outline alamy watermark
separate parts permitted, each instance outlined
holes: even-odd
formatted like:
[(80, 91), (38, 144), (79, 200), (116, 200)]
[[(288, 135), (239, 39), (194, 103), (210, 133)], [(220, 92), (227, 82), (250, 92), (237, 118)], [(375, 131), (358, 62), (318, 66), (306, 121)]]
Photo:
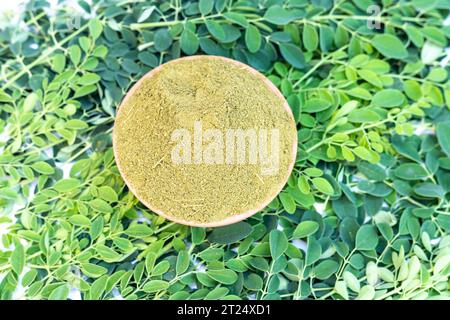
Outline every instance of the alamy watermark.
[(277, 128), (267, 129), (262, 128), (256, 129), (227, 129), (223, 130), (215, 129), (203, 129), (202, 121), (195, 121), (191, 131), (185, 128), (176, 129), (172, 132), (171, 139), (175, 144), (172, 150), (171, 155), (172, 163), (179, 165), (196, 165), (200, 164), (215, 165), (244, 165), (248, 164), (260, 166), (260, 174), (265, 176), (277, 174), (279, 169), (280, 155), (280, 132)]
[(66, 25), (69, 31), (70, 30), (75, 30), (80, 29), (81, 25), (81, 16), (76, 14), (72, 16), (68, 16), (66, 19)]
[(371, 30), (377, 29), (381, 29), (381, 19), (380, 21), (381, 16), (380, 15), (381, 11), (381, 7), (377, 5), (370, 5), (369, 7), (368, 5), (366, 12), (369, 14), (371, 14), (371, 18), (368, 18), (367, 23), (367, 28)]

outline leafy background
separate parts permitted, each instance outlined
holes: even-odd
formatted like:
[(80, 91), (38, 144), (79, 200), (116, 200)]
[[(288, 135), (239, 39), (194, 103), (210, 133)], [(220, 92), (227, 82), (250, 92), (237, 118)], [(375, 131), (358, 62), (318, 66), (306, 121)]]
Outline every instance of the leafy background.
[[(449, 0), (380, 1), (282, 0), (119, 1), (105, 0), (59, 2), (42, 0), (25, 2), (19, 13), (4, 12), (0, 20), (0, 234), (0, 299), (436, 299), (449, 298), (450, 248), (450, 88), (448, 61), (445, 55), (450, 29), (444, 22), (449, 10)], [(191, 228), (166, 221), (143, 207), (127, 189), (118, 172), (111, 149), (111, 132), (115, 111), (128, 88), (145, 73), (161, 63), (181, 56), (201, 53), (231, 57), (251, 65), (267, 75), (284, 93), (298, 121), (299, 148), (295, 169), (285, 189), (269, 207), (246, 221), (224, 228), (209, 229)], [(380, 15), (373, 18), (374, 3), (380, 7)]]

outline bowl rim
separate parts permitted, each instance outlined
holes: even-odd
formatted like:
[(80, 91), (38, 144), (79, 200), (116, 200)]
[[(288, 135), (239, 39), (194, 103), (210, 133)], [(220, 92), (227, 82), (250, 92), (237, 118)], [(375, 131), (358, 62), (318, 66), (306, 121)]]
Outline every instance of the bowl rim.
[(219, 59), (237, 65), (259, 77), (282, 102), (284, 108), (292, 120), (295, 127), (296, 125), (292, 110), (284, 97), (277, 87), (266, 77), (261, 73), (252, 67), (239, 61), (226, 57), (211, 55), (195, 55), (178, 58), (168, 61), (151, 70), (141, 77), (128, 91), (120, 104), (117, 108), (112, 133), (113, 154), (120, 174), (128, 188), (139, 201), (152, 211), (168, 220), (176, 223), (194, 227), (221, 227), (239, 222), (252, 216), (263, 209), (282, 191), (290, 176), (294, 167), (296, 161), (298, 144), (298, 137), (295, 133), (292, 146), (292, 159), (284, 177), (280, 181), (279, 185), (275, 192), (268, 195), (265, 200), (260, 202), (256, 207), (245, 212), (228, 217), (220, 220), (209, 222), (202, 222), (190, 221), (172, 216), (153, 206), (154, 205), (140, 198), (134, 187), (126, 178), (119, 160), (116, 141), (116, 122), (119, 114), (123, 108), (122, 107), (147, 78), (152, 77), (163, 68), (170, 64), (175, 64), (181, 61), (200, 59)]

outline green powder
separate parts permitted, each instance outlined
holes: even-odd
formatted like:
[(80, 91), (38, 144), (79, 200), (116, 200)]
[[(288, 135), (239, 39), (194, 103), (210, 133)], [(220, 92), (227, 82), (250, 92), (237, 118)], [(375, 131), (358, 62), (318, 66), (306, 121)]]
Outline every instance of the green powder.
[[(260, 74), (251, 73), (246, 66), (216, 57), (197, 56), (193, 59), (183, 59), (165, 64), (150, 77), (142, 79), (121, 105), (116, 120), (114, 131), (114, 146), (116, 158), (121, 173), (129, 187), (138, 198), (151, 209), (175, 221), (193, 224), (215, 223), (233, 216), (260, 209), (274, 198), (287, 180), (295, 157), (296, 143), (296, 128), (291, 113), (284, 108), (284, 99), (273, 92)], [(249, 134), (240, 147), (245, 146), (244, 158), (237, 155), (239, 148), (238, 139), (227, 139), (227, 132), (267, 132), (268, 152), (275, 150), (270, 143), (275, 129), (279, 131), (279, 145), (276, 170), (269, 174), (264, 173), (263, 156), (251, 159), (251, 139), (256, 137)], [(274, 161), (268, 161), (265, 165), (273, 168)], [(265, 138), (258, 135), (256, 140), (261, 143)], [(174, 153), (180, 156), (181, 160), (174, 161)], [(208, 136), (207, 130), (215, 133)], [(199, 141), (199, 132), (203, 133)], [(232, 153), (233, 140), (235, 149)]]

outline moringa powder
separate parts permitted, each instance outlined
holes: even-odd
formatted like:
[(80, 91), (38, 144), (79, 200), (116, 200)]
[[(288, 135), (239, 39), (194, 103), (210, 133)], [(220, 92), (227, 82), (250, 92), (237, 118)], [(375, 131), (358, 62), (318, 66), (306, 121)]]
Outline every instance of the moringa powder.
[(259, 211), (278, 194), (289, 176), (296, 156), (296, 127), (291, 113), (286, 107), (286, 102), (272, 84), (260, 74), (243, 64), (225, 58), (206, 56), (195, 56), (169, 62), (154, 70), (138, 82), (123, 101), (116, 118), (113, 137), (116, 160), (120, 171), (128, 186), (138, 199), (154, 211), (174, 221), (192, 225), (212, 225), (239, 215), (245, 219), (246, 213)]

